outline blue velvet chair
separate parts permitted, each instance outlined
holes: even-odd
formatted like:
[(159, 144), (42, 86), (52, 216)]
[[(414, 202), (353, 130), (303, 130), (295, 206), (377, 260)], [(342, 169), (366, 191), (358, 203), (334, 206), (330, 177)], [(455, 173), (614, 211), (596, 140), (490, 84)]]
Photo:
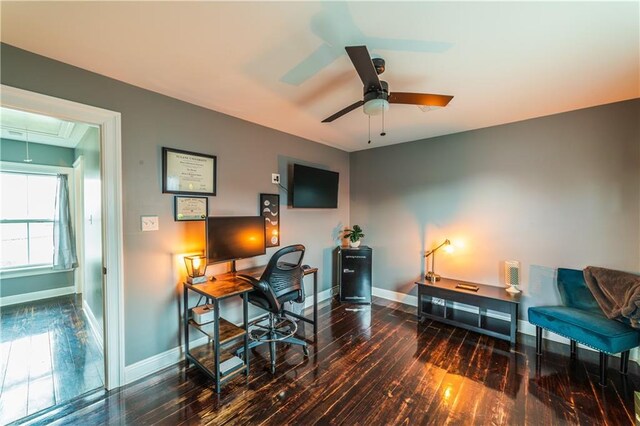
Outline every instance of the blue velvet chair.
[(619, 321), (608, 319), (601, 310), (592, 294), (585, 283), (582, 271), (570, 269), (558, 269), (557, 283), (564, 306), (529, 307), (528, 318), (530, 323), (536, 326), (536, 355), (542, 355), (542, 328), (564, 337), (570, 339), (571, 351), (571, 357), (574, 358), (576, 353), (576, 342), (583, 344), (599, 351), (600, 355), (600, 385), (606, 386), (606, 379), (608, 355), (621, 353), (620, 372), (625, 375), (628, 370), (629, 350), (640, 345), (640, 332), (633, 328)]

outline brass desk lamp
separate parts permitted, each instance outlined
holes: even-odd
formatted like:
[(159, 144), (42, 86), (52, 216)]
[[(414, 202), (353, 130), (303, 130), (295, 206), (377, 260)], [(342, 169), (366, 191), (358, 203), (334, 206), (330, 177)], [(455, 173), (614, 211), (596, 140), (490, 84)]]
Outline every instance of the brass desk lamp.
[[(446, 239), (444, 242), (435, 248), (425, 253), (425, 260), (431, 255), (431, 270), (425, 275), (425, 279), (433, 283), (439, 281), (442, 277), (434, 272), (434, 268), (435, 252), (441, 248), (446, 246), (445, 250), (449, 252), (452, 251), (453, 248), (449, 239)], [(428, 266), (428, 259), (427, 262), (427, 268)]]

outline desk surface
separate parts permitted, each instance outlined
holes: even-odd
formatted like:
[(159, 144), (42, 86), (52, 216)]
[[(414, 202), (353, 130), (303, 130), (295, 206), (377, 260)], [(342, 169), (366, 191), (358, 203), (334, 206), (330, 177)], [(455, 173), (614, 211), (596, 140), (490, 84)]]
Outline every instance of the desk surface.
[(190, 288), (199, 293), (215, 299), (221, 299), (245, 293), (253, 290), (253, 286), (249, 283), (241, 279), (233, 278), (232, 279), (211, 281), (200, 284), (190, 285)]
[[(423, 280), (415, 282), (416, 284), (421, 286), (437, 288), (458, 293), (493, 299), (515, 303), (519, 303), (520, 299), (520, 293), (513, 295), (507, 292), (504, 287), (500, 287), (475, 283), (445, 278), (444, 277), (439, 281), (433, 283)], [(456, 288), (456, 284), (469, 284), (478, 286), (479, 288), (478, 292)]]
[[(218, 275), (215, 276), (216, 280), (189, 286), (195, 291), (199, 293), (212, 298), (219, 299), (241, 294), (245, 292), (253, 290), (253, 286), (245, 280), (237, 277), (237, 275), (248, 275), (253, 277), (259, 279), (267, 265), (262, 265), (254, 267)], [(318, 268), (312, 267), (304, 270), (304, 276), (318, 272)]]
[[(218, 280), (232, 280), (237, 279), (236, 276), (241, 274), (244, 275), (248, 275), (257, 279), (259, 279), (264, 271), (267, 265), (260, 265), (262, 266), (257, 266), (240, 270), (236, 272), (230, 272), (223, 274), (217, 275), (214, 277)], [(318, 268), (314, 267), (312, 267), (303, 270), (305, 275), (312, 274), (318, 272)]]

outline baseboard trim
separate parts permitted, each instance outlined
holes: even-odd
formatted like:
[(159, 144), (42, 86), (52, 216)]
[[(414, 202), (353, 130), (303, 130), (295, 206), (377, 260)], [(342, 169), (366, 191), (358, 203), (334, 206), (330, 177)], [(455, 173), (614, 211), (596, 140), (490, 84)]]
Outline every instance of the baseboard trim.
[[(182, 361), (184, 355), (182, 346), (180, 346), (150, 357), (125, 367), (125, 384), (128, 384)], [(208, 337), (203, 337), (190, 342), (190, 346), (198, 346), (206, 344), (208, 340)]]
[(52, 289), (9, 296), (1, 297), (0, 300), (0, 306), (7, 306), (35, 301), (50, 298), (66, 295), (73, 294), (75, 293), (75, 287), (72, 286)]
[(378, 297), (388, 300), (394, 301), (415, 307), (417, 307), (417, 297), (415, 296), (388, 290), (375, 287), (372, 287), (372, 295)]
[[(171, 366), (183, 360), (184, 356), (182, 345), (129, 365), (125, 367), (125, 384), (128, 384), (152, 374), (163, 369)], [(331, 298), (331, 288), (318, 293), (318, 303)], [(190, 342), (190, 346), (194, 347), (202, 345), (207, 343), (208, 339), (206, 336)], [(305, 308), (312, 306), (314, 302), (312, 295), (305, 298)], [(262, 316), (262, 314), (250, 319), (251, 321)]]
[[(331, 288), (325, 290), (318, 293), (318, 303), (331, 298)], [(304, 307), (305, 309), (314, 305), (314, 297), (312, 296), (308, 296), (306, 297), (305, 298)]]
[[(413, 307), (417, 307), (417, 297), (389, 290), (373, 287), (372, 294), (375, 296), (405, 304)], [(526, 335), (535, 336), (535, 326), (525, 320), (518, 319), (518, 332)], [(569, 345), (569, 340), (554, 333), (543, 330), (543, 339), (552, 341), (567, 345)], [(639, 363), (640, 357), (640, 352), (637, 347), (636, 349), (631, 350), (629, 359)], [(455, 303), (453, 307), (466, 311), (475, 312), (472, 308)], [(488, 316), (502, 319), (505, 317), (499, 313), (493, 314), (489, 312)], [(596, 351), (595, 349), (578, 344), (578, 347), (592, 351)]]
[(94, 336), (101, 351), (104, 353), (104, 338), (103, 331), (93, 313), (91, 309), (87, 303), (85, 299), (83, 299), (82, 304), (83, 309), (89, 325), (90, 330)]

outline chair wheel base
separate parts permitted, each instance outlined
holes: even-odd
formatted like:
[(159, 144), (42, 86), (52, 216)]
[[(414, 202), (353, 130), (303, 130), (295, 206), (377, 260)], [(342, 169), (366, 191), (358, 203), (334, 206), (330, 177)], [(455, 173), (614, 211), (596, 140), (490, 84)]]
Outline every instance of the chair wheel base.
[(271, 374), (275, 374), (276, 369), (275, 366), (276, 365), (271, 365), (270, 370)]
[(309, 351), (307, 346), (303, 346), (303, 353), (305, 357), (309, 357)]

